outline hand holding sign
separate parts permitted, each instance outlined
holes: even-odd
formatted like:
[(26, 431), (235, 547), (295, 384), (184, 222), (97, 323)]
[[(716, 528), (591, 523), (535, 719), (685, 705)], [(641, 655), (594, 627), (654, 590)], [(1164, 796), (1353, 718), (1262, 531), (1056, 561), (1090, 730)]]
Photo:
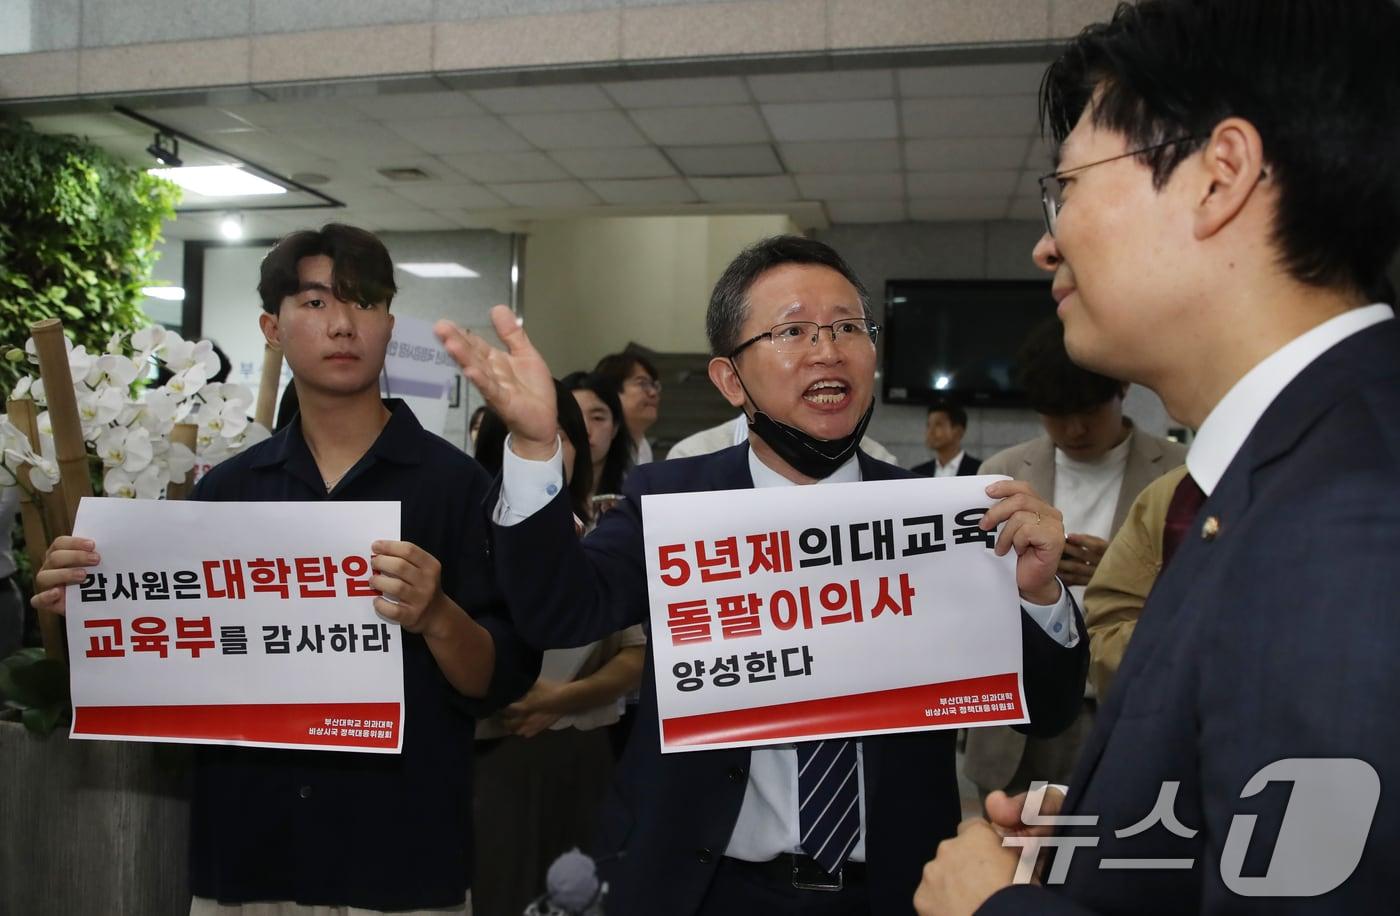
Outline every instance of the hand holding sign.
[(439, 321), (433, 328), (444, 346), (461, 367), (463, 375), (477, 387), (493, 411), (498, 414), (512, 434), (511, 449), (526, 459), (543, 460), (553, 455), (557, 446), (557, 423), (556, 394), (550, 370), (508, 307), (498, 304), (489, 313), (496, 333), (505, 346), (505, 350), (493, 347), (479, 337), (446, 320)]
[(386, 597), (374, 599), (376, 613), (412, 633), (426, 634), (440, 618), (446, 600), (441, 588), (441, 563), (433, 556), (412, 543), (401, 541), (375, 541), (371, 547), (373, 555), (370, 562), (376, 574), (369, 583)]
[(86, 567), (100, 563), (95, 543), (88, 539), (69, 536), (60, 536), (53, 541), (45, 555), (44, 564), (34, 577), (34, 594), (30, 602), (36, 609), (62, 615), (66, 612), (66, 585), (81, 583), (87, 574)]
[(1055, 578), (1065, 542), (1062, 514), (1038, 496), (1030, 485), (1021, 481), (1000, 481), (985, 488), (987, 495), (1000, 500), (981, 518), (981, 527), (988, 531), (1005, 522), (996, 545), (997, 556), (1005, 555), (1013, 547), (1017, 555), (1017, 584), (1020, 595), (1024, 600), (1043, 605), (1053, 604), (1059, 600), (1060, 588)]

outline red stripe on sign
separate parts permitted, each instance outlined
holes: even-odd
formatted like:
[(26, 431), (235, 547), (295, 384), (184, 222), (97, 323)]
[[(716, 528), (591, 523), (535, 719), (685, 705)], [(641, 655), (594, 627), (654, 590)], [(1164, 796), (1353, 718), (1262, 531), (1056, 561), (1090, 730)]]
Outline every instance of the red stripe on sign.
[(362, 748), (396, 748), (402, 720), (400, 703), (355, 703), (263, 704), (79, 707), (74, 710), (74, 735), (248, 742)]
[[(962, 680), (739, 710), (665, 719), (662, 724), (665, 745), (675, 747), (744, 741), (785, 740), (820, 735), (843, 734), (1021, 719), (1023, 715), (1016, 674), (1010, 673)], [(1008, 704), (1010, 709), (993, 708)]]

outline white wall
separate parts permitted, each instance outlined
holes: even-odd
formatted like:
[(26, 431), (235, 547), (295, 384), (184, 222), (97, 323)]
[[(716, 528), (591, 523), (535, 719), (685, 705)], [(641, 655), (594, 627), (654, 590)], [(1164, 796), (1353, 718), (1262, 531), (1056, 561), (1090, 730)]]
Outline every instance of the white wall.
[(710, 290), (723, 269), (742, 247), (765, 236), (796, 231), (786, 215), (759, 216), (647, 217), (565, 220), (536, 223), (528, 233), (523, 286), (523, 310), (529, 335), (556, 375), (592, 367), (600, 357), (633, 341), (661, 352), (708, 353), (703, 320)]

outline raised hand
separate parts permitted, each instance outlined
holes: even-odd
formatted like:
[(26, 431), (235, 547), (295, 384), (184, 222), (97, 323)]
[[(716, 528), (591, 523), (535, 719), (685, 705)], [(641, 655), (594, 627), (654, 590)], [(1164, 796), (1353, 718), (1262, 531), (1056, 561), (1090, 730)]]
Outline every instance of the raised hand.
[(500, 417), (512, 434), (511, 449), (526, 459), (541, 460), (553, 456), (557, 443), (557, 413), (555, 388), (550, 370), (509, 308), (498, 304), (491, 311), (490, 316), (495, 332), (506, 348), (493, 347), (479, 336), (462, 329), (449, 320), (439, 320), (434, 327), (435, 333), (460, 366), (463, 374), (481, 393), (490, 408)]

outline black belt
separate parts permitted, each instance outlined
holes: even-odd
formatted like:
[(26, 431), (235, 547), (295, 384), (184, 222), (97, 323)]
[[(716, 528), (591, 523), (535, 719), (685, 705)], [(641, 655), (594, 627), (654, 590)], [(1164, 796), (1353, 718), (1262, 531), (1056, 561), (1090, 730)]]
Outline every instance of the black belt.
[(784, 853), (771, 861), (755, 862), (730, 858), (729, 863), (757, 873), (773, 883), (791, 886), (802, 890), (840, 891), (845, 887), (863, 884), (866, 880), (866, 866), (865, 862), (847, 861), (835, 874), (829, 874), (808, 855)]

